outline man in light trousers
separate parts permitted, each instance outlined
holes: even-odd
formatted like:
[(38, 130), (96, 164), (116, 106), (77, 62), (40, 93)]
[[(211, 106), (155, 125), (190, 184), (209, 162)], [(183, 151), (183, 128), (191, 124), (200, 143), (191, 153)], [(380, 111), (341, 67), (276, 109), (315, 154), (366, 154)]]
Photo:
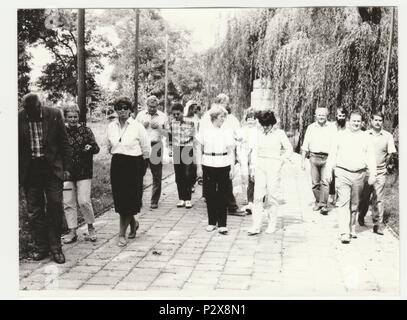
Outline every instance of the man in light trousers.
[(306, 131), (302, 148), (302, 169), (305, 170), (305, 162), (306, 154), (309, 153), (309, 157), (311, 170), (312, 185), (312, 189), (315, 199), (315, 204), (313, 208), (314, 212), (320, 210), (321, 214), (325, 215), (329, 212), (327, 206), (329, 191), (329, 186), (323, 178), (326, 170), (326, 162), (331, 145), (332, 138), (334, 134), (333, 126), (327, 122), (327, 114), (328, 112), (326, 108), (317, 108), (315, 112), (316, 122), (309, 125)]
[(358, 221), (360, 225), (364, 226), (364, 218), (369, 208), (370, 196), (372, 195), (371, 203), (372, 205), (372, 218), (374, 225), (373, 232), (380, 235), (383, 235), (383, 222), (384, 206), (383, 202), (385, 182), (386, 182), (387, 167), (392, 155), (397, 152), (392, 134), (384, 130), (383, 129), (383, 114), (379, 112), (372, 114), (371, 124), (372, 128), (366, 132), (373, 144), (375, 150), (377, 174), (377, 178), (373, 186), (368, 185), (365, 181), (365, 186), (363, 192), (360, 207)]
[(338, 132), (333, 140), (327, 163), (327, 168), (324, 179), (329, 183), (332, 181), (332, 170), (335, 170), (336, 187), (338, 191), (337, 210), (341, 241), (344, 244), (350, 243), (351, 238), (356, 238), (355, 224), (367, 169), (370, 173), (368, 181), (369, 185), (374, 185), (376, 178), (376, 165), (373, 145), (367, 134), (361, 131), (362, 115), (357, 111), (353, 111), (350, 116), (349, 128)]

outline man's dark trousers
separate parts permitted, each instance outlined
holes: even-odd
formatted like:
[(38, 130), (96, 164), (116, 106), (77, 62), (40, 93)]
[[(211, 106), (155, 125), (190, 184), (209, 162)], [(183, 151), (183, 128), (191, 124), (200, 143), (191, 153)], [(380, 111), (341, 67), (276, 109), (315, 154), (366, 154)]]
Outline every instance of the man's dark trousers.
[(162, 173), (163, 148), (162, 142), (151, 142), (151, 154), (149, 162), (149, 165), (151, 172), (153, 180), (151, 204), (158, 204), (160, 197), (161, 193)]
[(27, 202), (28, 214), (36, 248), (40, 252), (48, 252), (49, 250), (54, 253), (61, 252), (61, 229), (63, 210), (63, 181), (55, 175), (52, 169), (44, 158), (39, 158), (31, 161), (24, 187)]

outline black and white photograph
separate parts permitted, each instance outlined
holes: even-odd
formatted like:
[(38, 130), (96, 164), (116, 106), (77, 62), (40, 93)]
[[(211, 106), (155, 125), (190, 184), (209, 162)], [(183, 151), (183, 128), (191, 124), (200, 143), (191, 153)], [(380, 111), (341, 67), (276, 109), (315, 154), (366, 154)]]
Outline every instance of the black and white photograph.
[(400, 296), (399, 153), (399, 6), (385, 4), (372, 6), (277, 6), (265, 1), (263, 6), (214, 7), (209, 5), (170, 6), (98, 7), (16, 7), (17, 85), (15, 121), (17, 151), (18, 191), (18, 246), (18, 295), (100, 294), (129, 296), (220, 297), (384, 298)]

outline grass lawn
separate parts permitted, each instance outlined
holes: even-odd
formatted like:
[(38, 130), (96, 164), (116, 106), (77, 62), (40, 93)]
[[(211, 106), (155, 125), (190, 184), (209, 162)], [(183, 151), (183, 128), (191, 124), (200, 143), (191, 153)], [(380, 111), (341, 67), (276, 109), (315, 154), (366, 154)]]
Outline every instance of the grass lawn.
[[(101, 149), (99, 153), (94, 156), (94, 168), (91, 197), (96, 217), (101, 214), (113, 206), (113, 202), (111, 193), (110, 178), (110, 165), (111, 155), (108, 154), (105, 140), (106, 134), (107, 121), (102, 121), (98, 122), (89, 122), (88, 125), (92, 130)], [(28, 217), (25, 198), (22, 190), (19, 190), (19, 197), (20, 201), (19, 206), (19, 250), (20, 258), (25, 258), (33, 250), (32, 241), (29, 230)], [(174, 172), (172, 164), (164, 164), (163, 169), (163, 179)], [(152, 178), (150, 170), (147, 170), (146, 176), (144, 178), (144, 186), (146, 187), (152, 184)], [(78, 214), (78, 222), (82, 223), (83, 219), (79, 211)], [(63, 227), (65, 231), (67, 230), (66, 223), (65, 220)]]

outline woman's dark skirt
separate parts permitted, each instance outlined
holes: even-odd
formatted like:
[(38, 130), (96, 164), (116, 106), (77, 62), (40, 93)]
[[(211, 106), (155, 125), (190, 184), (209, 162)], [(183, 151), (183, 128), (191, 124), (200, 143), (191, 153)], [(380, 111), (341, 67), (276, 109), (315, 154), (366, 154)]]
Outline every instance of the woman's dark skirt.
[(119, 154), (114, 154), (111, 163), (111, 185), (115, 211), (121, 215), (135, 215), (140, 212), (142, 205), (143, 183), (143, 179), (145, 172), (145, 163), (142, 156), (131, 156)]

